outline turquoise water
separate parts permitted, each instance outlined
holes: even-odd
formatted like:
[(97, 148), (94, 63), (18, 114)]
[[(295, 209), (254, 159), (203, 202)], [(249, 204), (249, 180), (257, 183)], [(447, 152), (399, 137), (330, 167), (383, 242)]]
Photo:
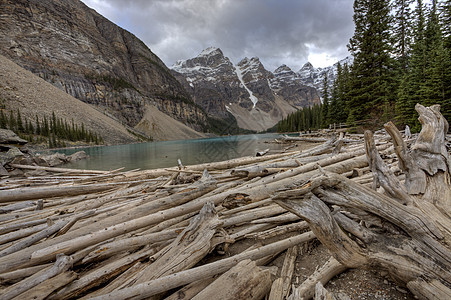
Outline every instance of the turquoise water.
[(266, 149), (277, 150), (283, 149), (284, 145), (265, 143), (265, 141), (274, 141), (274, 139), (281, 136), (277, 134), (255, 134), (249, 135), (218, 137), (201, 139), (154, 142), (113, 146), (92, 147), (73, 149), (57, 150), (68, 155), (81, 150), (85, 151), (89, 155), (89, 159), (66, 165), (65, 167), (81, 169), (106, 170), (112, 170), (123, 167), (127, 170), (138, 169), (150, 169), (168, 167), (172, 167), (177, 165), (177, 159), (181, 159), (183, 165), (188, 165), (227, 160), (244, 156), (255, 156), (258, 151), (262, 151)]

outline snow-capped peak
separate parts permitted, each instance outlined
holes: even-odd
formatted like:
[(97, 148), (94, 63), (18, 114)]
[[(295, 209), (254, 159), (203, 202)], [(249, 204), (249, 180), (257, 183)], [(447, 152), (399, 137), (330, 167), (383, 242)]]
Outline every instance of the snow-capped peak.
[(198, 57), (205, 56), (209, 56), (218, 54), (222, 54), (222, 52), (219, 48), (215, 47), (209, 47), (205, 49), (198, 55)]

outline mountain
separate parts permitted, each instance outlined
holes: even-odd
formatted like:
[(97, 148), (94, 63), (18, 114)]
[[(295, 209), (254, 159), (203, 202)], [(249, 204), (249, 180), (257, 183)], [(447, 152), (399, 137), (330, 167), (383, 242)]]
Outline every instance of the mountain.
[(353, 62), (353, 56), (349, 56), (330, 66), (322, 68), (316, 68), (309, 62), (303, 65), (297, 73), (302, 83), (308, 86), (314, 87), (322, 93), (325, 74), (327, 74), (328, 80), (328, 84), (329, 88), (332, 88), (335, 79), (337, 75), (337, 67), (339, 62), (342, 67), (345, 63), (346, 65), (351, 66)]
[(75, 124), (80, 125), (82, 124), (89, 130), (100, 135), (107, 144), (129, 143), (137, 141), (137, 138), (133, 135), (119, 122), (94, 109), (92, 106), (73, 97), (30, 72), (24, 69), (0, 54), (0, 104), (7, 111), (15, 112), (19, 109), (22, 116), (25, 120), (34, 121), (37, 115), (42, 122), (44, 117), (50, 120), (52, 116), (53, 111), (57, 117), (68, 121), (75, 120)]
[(261, 131), (273, 126), (283, 117), (301, 107), (314, 104), (320, 101), (315, 89), (301, 84), (300, 80), (295, 81), (285, 80), (266, 70), (258, 58), (245, 58), (235, 65), (223, 53), (219, 48), (211, 47), (204, 50), (196, 57), (191, 59), (178, 61), (172, 66), (173, 74), (190, 94), (195, 103), (201, 106), (208, 114), (221, 119), (228, 119), (232, 116), (236, 120), (239, 127), (251, 130)]
[[(106, 115), (112, 116), (125, 125), (133, 127), (145, 121), (149, 107), (152, 106), (171, 117), (199, 131), (208, 127), (206, 114), (201, 108), (193, 103), (189, 95), (164, 64), (145, 44), (131, 33), (117, 26), (78, 0), (1, 0), (0, 6), (0, 49), (3, 55), (76, 98), (91, 105)], [(144, 135), (153, 135), (150, 130)]]

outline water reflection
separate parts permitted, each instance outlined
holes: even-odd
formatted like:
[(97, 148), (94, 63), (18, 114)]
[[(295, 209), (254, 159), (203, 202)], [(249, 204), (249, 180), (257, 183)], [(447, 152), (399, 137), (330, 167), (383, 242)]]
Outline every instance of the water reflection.
[(275, 134), (256, 134), (250, 135), (219, 137), (204, 139), (155, 142), (114, 146), (97, 147), (93, 147), (78, 149), (67, 149), (63, 151), (66, 154), (71, 154), (77, 151), (84, 150), (91, 158), (68, 165), (66, 166), (70, 168), (109, 170), (125, 167), (126, 170), (137, 169), (150, 169), (166, 167), (171, 167), (177, 165), (177, 159), (180, 158), (183, 164), (187, 165), (226, 160), (249, 155), (254, 156), (257, 151), (261, 151), (268, 148), (272, 150), (281, 150), (283, 146), (276, 144), (269, 144), (264, 141), (272, 141), (280, 135)]

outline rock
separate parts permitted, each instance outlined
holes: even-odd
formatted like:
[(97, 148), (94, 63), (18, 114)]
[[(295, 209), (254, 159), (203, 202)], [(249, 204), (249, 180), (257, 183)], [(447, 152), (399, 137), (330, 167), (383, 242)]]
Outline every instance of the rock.
[(54, 154), (42, 156), (39, 157), (44, 160), (48, 165), (48, 166), (53, 167), (61, 165), (68, 162), (69, 161), (67, 156), (61, 153), (54, 153)]
[(3, 167), (4, 166), (0, 164), (0, 176), (8, 176), (9, 174), (7, 170)]
[(10, 163), (19, 158), (20, 158), (24, 157), (24, 153), (21, 152), (18, 148), (14, 147), (11, 147), (6, 153), (5, 163), (3, 165)]
[(39, 156), (35, 156), (34, 155), (33, 160), (36, 165), (42, 166), (49, 167), (49, 165), (44, 159)]
[(7, 174), (10, 176), (13, 177), (19, 177), (24, 176), (24, 172), (22, 170), (18, 169), (15, 169), (11, 171)]
[(49, 173), (43, 170), (30, 170), (32, 171), (27, 171), (23, 174), (27, 177), (30, 177), (45, 176), (49, 174)]
[[(211, 47), (206, 49), (195, 58), (177, 62), (172, 67), (174, 75), (191, 95), (195, 102), (211, 115), (227, 121), (231, 113), (235, 118), (239, 126), (246, 129), (261, 131), (273, 126), (283, 117), (299, 108), (320, 103), (320, 98), (315, 88), (304, 85), (296, 74), (290, 70), (296, 80), (282, 80), (274, 74), (265, 69), (263, 65), (257, 57), (242, 59), (236, 66), (227, 58), (220, 48)], [(289, 87), (289, 91), (284, 90)], [(285, 91), (279, 94), (281, 90)]]
[(74, 162), (80, 160), (86, 159), (88, 156), (85, 151), (79, 151), (75, 153), (72, 153), (74, 154), (68, 156), (67, 158), (69, 162)]
[(21, 138), (16, 134), (12, 131), (8, 129), (0, 129), (0, 144), (10, 144), (23, 145), (29, 142)]
[[(196, 107), (183, 87), (172, 75), (164, 63), (136, 36), (118, 26), (85, 5), (82, 1), (76, 0), (61, 1), (57, 0), (6, 0), (1, 2), (2, 24), (0, 28), (0, 47), (1, 53), (26, 69), (31, 71), (60, 89), (84, 102), (95, 105), (98, 109), (106, 112), (127, 125), (134, 127), (143, 117), (146, 102), (158, 102), (157, 107), (164, 106), (169, 101), (176, 109), (164, 111), (172, 117), (185, 123), (199, 128), (206, 124), (206, 117), (204, 112)], [(184, 115), (184, 109), (187, 105), (195, 114), (194, 118)]]

